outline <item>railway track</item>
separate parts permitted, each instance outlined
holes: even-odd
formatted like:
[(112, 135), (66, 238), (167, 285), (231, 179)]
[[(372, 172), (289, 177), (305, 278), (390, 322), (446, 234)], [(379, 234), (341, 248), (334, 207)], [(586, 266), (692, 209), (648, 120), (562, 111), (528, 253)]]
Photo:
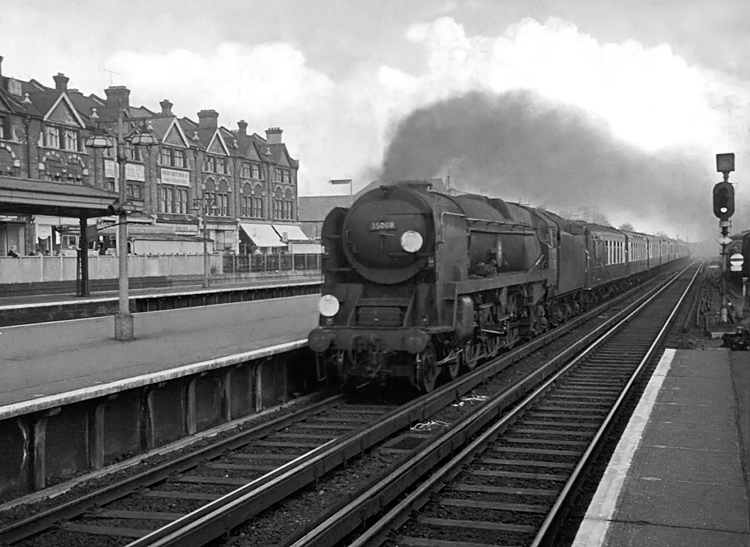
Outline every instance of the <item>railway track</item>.
[[(317, 480), (331, 470), (401, 432), (409, 432), (410, 424), (425, 420), (497, 372), (600, 313), (597, 309), (436, 391), (399, 408), (349, 405), (339, 396), (233, 438), (114, 485), (58, 508), (0, 529), (0, 544), (19, 545), (200, 545), (221, 536), (244, 521)], [(426, 444), (443, 437), (437, 433), (416, 438)], [(514, 400), (509, 395), (504, 404)]]
[[(551, 542), (585, 475), (642, 369), (659, 353), (658, 348), (697, 274), (695, 267), (682, 272), (660, 292), (610, 327), (607, 333), (560, 369), (553, 358), (543, 369), (519, 381), (514, 388), (488, 401), (481, 409), (426, 446), (382, 480), (372, 484), (348, 505), (312, 526), (289, 545), (295, 547), (345, 544), (354, 547), (385, 545), (392, 547), (484, 547), (505, 545), (536, 546)], [(504, 413), (508, 401), (523, 393), (523, 398), (511, 411)], [(356, 538), (349, 535), (366, 527), (366, 531)], [(390, 507), (387, 513), (373, 523), (372, 519)], [(550, 376), (537, 386), (539, 376)]]

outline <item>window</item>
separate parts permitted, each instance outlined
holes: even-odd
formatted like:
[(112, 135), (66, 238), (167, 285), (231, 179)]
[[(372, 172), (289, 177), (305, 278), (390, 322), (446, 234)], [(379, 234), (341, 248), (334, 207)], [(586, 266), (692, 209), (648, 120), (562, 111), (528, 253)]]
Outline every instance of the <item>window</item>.
[(160, 160), (162, 166), (184, 168), (186, 167), (185, 156), (185, 152), (183, 149), (173, 148), (162, 146)]
[(208, 172), (216, 172), (216, 157), (214, 156), (206, 156), (205, 161), (205, 166), (204, 170)]
[(252, 163), (252, 178), (256, 179), (260, 179), (260, 168), (259, 164)]
[(138, 161), (142, 161), (141, 151), (138, 146), (126, 146), (126, 155), (129, 160)]
[(282, 191), (279, 187), (274, 193), (273, 202), (273, 219), (282, 219), (283, 209), (283, 195)]
[(217, 210), (216, 214), (222, 216), (229, 216), (229, 190), (226, 181), (222, 179), (218, 185), (218, 189), (215, 195), (216, 202), (215, 205)]
[(10, 139), (11, 134), (10, 129), (10, 119), (8, 115), (4, 113), (0, 113), (0, 139)]
[(288, 220), (293, 219), (293, 215), (294, 201), (293, 194), (291, 190), (287, 190), (285, 194), (284, 201), (284, 218)]
[(78, 151), (78, 131), (71, 129), (65, 129), (64, 132), (65, 149), (67, 150)]
[(252, 210), (252, 196), (244, 195), (243, 194), (241, 202), (241, 216), (247, 217), (251, 216)]
[(218, 173), (227, 174), (227, 169), (226, 158), (221, 157), (217, 157), (219, 158), (216, 158), (216, 170)]
[(241, 177), (246, 178), (250, 178), (252, 172), (251, 168), (251, 164), (248, 162), (243, 162), (241, 170)]
[(45, 146), (52, 148), (60, 148), (60, 135), (59, 128), (51, 126), (45, 126)]
[(253, 194), (253, 205), (252, 216), (255, 218), (263, 218), (264, 213), (263, 208), (262, 187), (259, 185), (257, 185)]
[(187, 188), (176, 188), (176, 194), (175, 213), (186, 214), (188, 213), (188, 195), (189, 193)]
[(141, 200), (143, 195), (141, 183), (128, 183), (126, 188), (128, 198)]
[(228, 205), (229, 201), (228, 198), (228, 194), (224, 193), (217, 193), (217, 210), (218, 208), (217, 214), (221, 216), (228, 216)]

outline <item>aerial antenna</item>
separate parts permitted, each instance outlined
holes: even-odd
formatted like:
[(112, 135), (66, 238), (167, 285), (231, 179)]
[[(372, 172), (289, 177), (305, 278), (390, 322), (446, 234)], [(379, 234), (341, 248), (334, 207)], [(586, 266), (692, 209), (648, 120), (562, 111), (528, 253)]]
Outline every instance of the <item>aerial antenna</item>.
[(109, 85), (110, 86), (114, 85), (113, 80), (113, 75), (121, 75), (121, 73), (117, 72), (104, 68), (103, 71), (107, 73), (108, 73), (109, 77), (110, 80)]

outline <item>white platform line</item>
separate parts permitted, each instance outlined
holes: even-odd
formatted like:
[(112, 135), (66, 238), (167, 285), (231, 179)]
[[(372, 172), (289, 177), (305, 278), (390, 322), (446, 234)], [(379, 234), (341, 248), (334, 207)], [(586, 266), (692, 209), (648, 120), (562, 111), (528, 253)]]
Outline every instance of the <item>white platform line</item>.
[(622, 488), (637, 449), (641, 444), (643, 432), (651, 414), (664, 380), (669, 371), (676, 352), (674, 349), (666, 349), (649, 382), (615, 450), (576, 535), (572, 547), (589, 547), (604, 546), (616, 507), (622, 492)]

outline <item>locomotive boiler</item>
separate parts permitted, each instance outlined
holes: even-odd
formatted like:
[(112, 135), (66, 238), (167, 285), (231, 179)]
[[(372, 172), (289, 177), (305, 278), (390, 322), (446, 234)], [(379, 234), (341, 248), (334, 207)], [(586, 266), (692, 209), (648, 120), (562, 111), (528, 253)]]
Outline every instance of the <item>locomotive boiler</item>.
[[(430, 191), (429, 183), (409, 182), (377, 188), (358, 199), (350, 209), (335, 208), (323, 222), (322, 241), (325, 249), (323, 297), (320, 302), (321, 325), (308, 336), (311, 349), (334, 360), (341, 379), (352, 377), (366, 378), (407, 377), (423, 391), (431, 390), (441, 369), (454, 378), (462, 365), (471, 369), (481, 355), (511, 344), (525, 332), (542, 328), (543, 315), (535, 314), (535, 303), (544, 296), (550, 232), (524, 208), (474, 195), (452, 196)], [(476, 339), (478, 324), (485, 339)]]

